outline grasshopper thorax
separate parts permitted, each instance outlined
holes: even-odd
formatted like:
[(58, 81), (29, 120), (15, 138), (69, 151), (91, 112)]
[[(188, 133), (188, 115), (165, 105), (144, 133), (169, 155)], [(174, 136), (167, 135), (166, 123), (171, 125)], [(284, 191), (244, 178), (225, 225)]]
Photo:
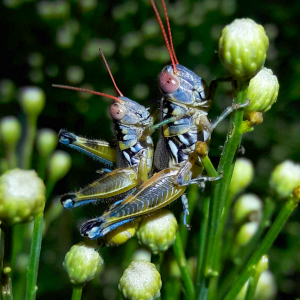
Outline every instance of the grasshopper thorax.
[(138, 103), (123, 96), (117, 98), (121, 101), (113, 103), (110, 107), (110, 113), (113, 119), (121, 124), (128, 125), (138, 125), (145, 126), (150, 124), (152, 119), (148, 110), (143, 106), (138, 104)]
[(164, 67), (158, 77), (158, 85), (164, 99), (175, 103), (194, 107), (198, 107), (198, 106), (209, 109), (210, 101), (208, 104), (208, 88), (204, 80), (192, 71), (185, 67), (177, 63), (176, 67), (177, 71), (175, 75), (172, 64)]

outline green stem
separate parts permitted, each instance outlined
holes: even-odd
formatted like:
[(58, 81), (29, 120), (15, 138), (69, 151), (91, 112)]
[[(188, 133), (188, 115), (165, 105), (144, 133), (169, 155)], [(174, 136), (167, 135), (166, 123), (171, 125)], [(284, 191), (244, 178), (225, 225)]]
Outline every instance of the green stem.
[(155, 266), (158, 272), (160, 272), (160, 268), (163, 261), (164, 253), (165, 252), (161, 252), (158, 254), (153, 254), (151, 257), (151, 261)]
[[(217, 182), (212, 183), (212, 188), (209, 212), (209, 216), (207, 234), (205, 241), (205, 246), (203, 260), (201, 267), (200, 275), (197, 282), (197, 299), (199, 299), (201, 292), (202, 294), (201, 299), (207, 299), (207, 293), (202, 293), (201, 290), (208, 290), (209, 280), (212, 276), (218, 276), (217, 270), (214, 270), (215, 265), (214, 263), (216, 247), (218, 246), (218, 242), (219, 228), (221, 220), (221, 216), (224, 206), (231, 178), (234, 165), (234, 159), (240, 143), (242, 135), (241, 129), (243, 118), (243, 110), (241, 109), (233, 112), (223, 152), (219, 163), (218, 172), (223, 173), (223, 177)], [(238, 82), (238, 97), (234, 99), (234, 104), (243, 104), (246, 102), (246, 98), (248, 86), (248, 82)]]
[(49, 177), (46, 183), (46, 199), (49, 199), (54, 188), (57, 181), (58, 180), (56, 180), (53, 178)]
[(16, 144), (12, 144), (14, 145), (7, 145), (6, 150), (5, 148), (6, 159), (8, 164), (8, 168), (11, 169), (12, 169), (16, 168), (17, 164), (16, 148)]
[(39, 155), (41, 156), (39, 156), (38, 167), (38, 173), (39, 177), (43, 180), (45, 179), (46, 170), (50, 155), (46, 156)]
[(11, 226), (6, 226), (2, 224), (1, 229), (1, 243), (3, 248), (1, 252), (1, 292), (2, 300), (13, 300), (12, 288), (11, 273), (12, 269), (11, 268), (12, 253), (13, 245), (12, 234), (13, 236), (13, 231)]
[(260, 277), (261, 273), (257, 272), (256, 272), (249, 278), (248, 285), (246, 295), (244, 300), (252, 300), (254, 297), (258, 281)]
[(83, 285), (73, 285), (72, 299), (70, 300), (81, 300), (82, 291), (83, 289)]
[(176, 235), (176, 239), (174, 244), (173, 247), (175, 257), (180, 269), (183, 281), (183, 284), (189, 299), (194, 299), (195, 292), (193, 282), (187, 266), (187, 262), (186, 259), (182, 245), (181, 238), (179, 232), (177, 232)]
[(237, 279), (232, 287), (227, 294), (224, 300), (230, 300), (235, 299), (237, 295), (250, 276), (253, 274), (255, 265), (257, 265), (261, 258), (266, 253), (273, 243), (286, 222), (289, 217), (293, 211), (297, 206), (299, 200), (291, 197), (285, 204), (276, 218), (274, 222), (261, 243), (258, 248), (252, 256), (242, 272)]
[(31, 165), (33, 148), (35, 138), (37, 129), (37, 119), (38, 118), (30, 116), (32, 117), (27, 116), (26, 133), (23, 148), (22, 154), (23, 154), (22, 158), (21, 167), (24, 169), (30, 169)]
[(226, 274), (226, 277), (223, 283), (219, 289), (219, 293), (217, 293), (221, 296), (217, 299), (222, 299), (225, 295), (229, 288), (232, 284), (240, 271), (244, 268), (246, 264), (249, 259), (249, 257), (254, 250), (265, 228), (270, 225), (270, 219), (274, 209), (274, 205), (271, 199), (267, 198), (265, 201), (265, 205), (264, 212), (259, 228), (254, 236), (246, 246), (242, 248), (240, 252), (238, 253), (238, 257), (236, 258), (235, 263), (236, 264), (235, 268), (231, 269), (229, 273)]
[(26, 300), (34, 300), (36, 297), (37, 286), (36, 285), (38, 270), (40, 254), (42, 240), (43, 222), (43, 213), (41, 213), (35, 217), (34, 221), (33, 238), (32, 236), (29, 264), (27, 275)]

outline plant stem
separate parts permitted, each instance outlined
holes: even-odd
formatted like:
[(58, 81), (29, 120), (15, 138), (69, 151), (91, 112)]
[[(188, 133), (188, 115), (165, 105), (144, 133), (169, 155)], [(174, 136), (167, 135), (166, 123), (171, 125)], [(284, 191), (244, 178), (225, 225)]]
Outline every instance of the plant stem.
[(3, 247), (1, 250), (1, 292), (2, 300), (13, 300), (12, 288), (11, 273), (11, 266), (13, 243), (12, 237), (13, 233), (12, 227), (1, 224), (1, 246)]
[(177, 262), (180, 269), (183, 281), (183, 284), (188, 296), (188, 299), (194, 299), (195, 292), (193, 283), (191, 277), (191, 276), (187, 267), (187, 263), (183, 248), (182, 246), (180, 234), (177, 231), (176, 235), (176, 239), (175, 242), (173, 246), (174, 254)]
[(246, 295), (244, 300), (252, 300), (254, 297), (257, 285), (259, 279), (261, 274), (257, 272), (256, 272), (249, 278), (248, 285)]
[(8, 168), (11, 169), (12, 169), (16, 168), (17, 164), (16, 148), (16, 144), (12, 144), (14, 145), (7, 145), (6, 150), (5, 148), (6, 159), (8, 164)]
[(27, 277), (26, 300), (34, 300), (36, 297), (37, 286), (36, 285), (38, 270), (40, 254), (42, 238), (43, 224), (43, 213), (41, 213), (35, 217), (34, 222), (33, 236), (32, 237), (30, 254), (28, 271), (27, 276)]
[(50, 176), (47, 181), (46, 184), (46, 199), (49, 199), (54, 188), (57, 181), (58, 180), (56, 180)]
[(266, 253), (273, 243), (289, 217), (298, 204), (299, 199), (297, 199), (291, 196), (291, 197), (285, 204), (276, 218), (274, 222), (260, 245), (252, 256), (242, 272), (237, 279), (232, 287), (227, 294), (224, 300), (231, 300), (235, 298), (241, 289), (248, 279), (253, 273), (255, 271), (254, 266), (257, 265), (262, 256)]
[(151, 257), (151, 261), (155, 266), (158, 272), (160, 272), (160, 268), (163, 260), (164, 254), (164, 252), (160, 252), (159, 254), (153, 254)]
[(238, 255), (237, 259), (235, 261), (236, 265), (235, 268), (231, 269), (229, 273), (227, 273), (226, 277), (223, 283), (219, 289), (219, 295), (218, 299), (222, 299), (225, 295), (229, 288), (232, 284), (240, 271), (246, 264), (249, 259), (250, 254), (253, 252), (265, 228), (269, 226), (270, 220), (272, 214), (274, 209), (274, 205), (271, 199), (267, 198), (265, 201), (265, 205), (263, 217), (258, 229), (256, 233), (246, 246), (242, 248)]
[(21, 167), (24, 169), (30, 169), (31, 165), (33, 148), (35, 138), (37, 129), (37, 117), (27, 116), (26, 129), (26, 133), (23, 148), (22, 154), (23, 154), (21, 163)]
[(83, 289), (83, 285), (73, 285), (72, 299), (70, 300), (81, 300), (82, 291)]
[[(205, 247), (203, 257), (203, 262), (200, 268), (200, 275), (197, 280), (197, 299), (207, 299), (207, 293), (202, 293), (201, 290), (207, 290), (209, 283), (209, 278), (213, 276), (218, 276), (218, 270), (214, 270), (215, 265), (214, 262), (215, 257), (214, 255), (218, 244), (219, 228), (221, 219), (221, 215), (223, 210), (234, 166), (234, 159), (241, 141), (242, 133), (243, 110), (241, 109), (232, 113), (229, 129), (228, 131), (224, 148), (220, 161), (218, 169), (219, 173), (223, 172), (223, 177), (217, 182), (212, 182), (212, 190), (209, 211), (209, 215), (207, 233), (205, 240)], [(243, 104), (246, 102), (246, 98), (248, 86), (248, 82), (238, 82), (238, 96), (234, 100), (234, 104)], [(201, 293), (203, 295), (199, 298)]]

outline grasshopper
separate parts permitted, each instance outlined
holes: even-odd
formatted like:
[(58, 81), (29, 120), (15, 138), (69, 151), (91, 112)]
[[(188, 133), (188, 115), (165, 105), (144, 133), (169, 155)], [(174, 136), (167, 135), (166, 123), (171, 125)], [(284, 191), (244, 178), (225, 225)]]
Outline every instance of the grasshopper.
[(143, 106), (128, 98), (124, 97), (116, 85), (104, 56), (101, 51), (102, 56), (115, 86), (120, 96), (116, 97), (98, 92), (67, 86), (53, 85), (56, 87), (86, 92), (115, 99), (113, 100), (117, 101), (110, 106), (110, 113), (113, 119), (115, 133), (118, 141), (118, 145), (117, 150), (104, 141), (86, 139), (75, 135), (64, 130), (60, 131), (59, 135), (59, 139), (61, 143), (81, 151), (109, 165), (116, 160), (118, 169), (110, 171), (102, 177), (91, 184), (75, 193), (69, 193), (62, 196), (60, 200), (63, 206), (68, 209), (92, 202), (98, 201), (100, 199), (106, 203), (118, 202), (129, 193), (133, 192), (135, 187), (145, 182), (152, 171), (153, 157), (153, 142), (151, 136), (152, 132), (161, 125), (153, 126), (153, 119), (150, 115), (149, 111)]

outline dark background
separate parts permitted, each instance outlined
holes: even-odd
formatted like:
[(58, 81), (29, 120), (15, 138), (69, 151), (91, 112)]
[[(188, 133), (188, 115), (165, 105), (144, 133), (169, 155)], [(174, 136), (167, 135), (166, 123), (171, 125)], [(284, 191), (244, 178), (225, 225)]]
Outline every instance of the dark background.
[[(1, 53), (1, 116), (14, 115), (24, 121), (17, 100), (18, 89), (23, 86), (34, 85), (41, 87), (46, 93), (46, 106), (38, 122), (38, 128), (48, 127), (58, 132), (62, 127), (79, 135), (113, 141), (111, 122), (108, 113), (110, 99), (51, 88), (52, 83), (88, 87), (95, 90), (117, 95), (98, 51), (100, 46), (103, 50), (122, 94), (148, 107), (154, 107), (157, 99), (157, 75), (170, 60), (152, 8), (148, 0), (138, 1), (59, 1), (39, 1), (5, 0), (0, 3)], [(268, 192), (268, 178), (275, 165), (287, 159), (299, 162), (300, 136), (299, 108), (300, 86), (300, 54), (299, 33), (300, 1), (256, 1), (214, 0), (190, 1), (171, 1), (167, 3), (177, 57), (180, 63), (193, 70), (209, 83), (213, 78), (228, 76), (217, 56), (218, 40), (222, 28), (236, 18), (249, 17), (265, 27), (270, 43), (266, 64), (278, 77), (280, 88), (278, 101), (264, 116), (264, 122), (243, 138), (243, 145), (246, 150), (245, 156), (253, 161), (255, 168), (255, 179), (248, 191), (253, 192), (264, 198)], [(64, 299), (70, 297), (71, 287), (62, 265), (64, 255), (74, 243), (81, 241), (77, 227), (89, 216), (96, 214), (88, 207), (78, 211), (66, 212), (52, 224), (43, 243), (40, 265), (38, 299)], [(300, 274), (299, 238), (300, 230), (297, 211), (292, 217), (270, 252), (270, 268), (276, 276), (279, 292), (277, 299), (295, 299), (299, 294), (300, 287), (295, 280)], [(106, 271), (95, 284), (88, 285), (84, 291), (85, 299), (114, 299), (118, 279), (122, 271), (120, 257), (126, 246), (104, 249)], [(71, 154), (73, 162), (70, 173), (57, 184), (51, 198), (86, 185), (96, 178), (95, 171), (101, 167), (92, 160), (79, 153), (65, 149)], [(230, 84), (222, 84), (219, 88), (209, 117), (214, 120), (231, 102)], [(212, 138), (211, 151), (213, 161), (217, 163), (220, 147), (224, 142), (228, 121), (224, 121), (216, 130)], [(180, 211), (181, 205), (173, 205), (174, 211)], [(11, 86), (11, 94), (4, 93)], [(197, 253), (190, 250), (189, 256)], [(160, 3), (156, 1), (161, 11)]]

